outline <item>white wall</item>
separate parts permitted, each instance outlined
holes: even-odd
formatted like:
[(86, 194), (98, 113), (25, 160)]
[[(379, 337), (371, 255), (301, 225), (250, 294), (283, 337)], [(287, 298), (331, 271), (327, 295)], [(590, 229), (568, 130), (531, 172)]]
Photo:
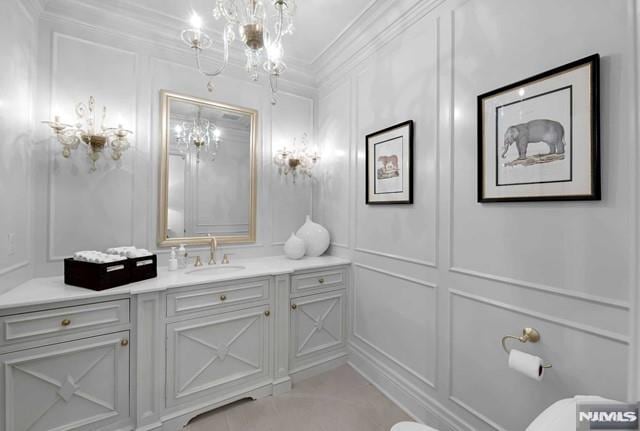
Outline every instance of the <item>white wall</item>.
[[(39, 20), (39, 46), (43, 47), (38, 56), (37, 119), (49, 119), (55, 110), (71, 121), (74, 104), (95, 95), (98, 106), (107, 105), (115, 120), (121, 115), (125, 126), (133, 128), (135, 150), (126, 152), (120, 165), (101, 163), (96, 173), (90, 173), (84, 151), (76, 151), (70, 161), (62, 158), (59, 144), (50, 140), (50, 133), (43, 125), (37, 129), (39, 150), (34, 158), (35, 190), (34, 254), (38, 276), (62, 273), (62, 258), (80, 249), (101, 249), (121, 243), (156, 249), (157, 204), (159, 176), (160, 132), (160, 93), (162, 89), (258, 110), (258, 220), (256, 244), (232, 247), (241, 257), (280, 253), (285, 233), (297, 228), (311, 209), (310, 186), (294, 187), (280, 183), (272, 168), (271, 147), (280, 146), (282, 140), (313, 129), (313, 91), (304, 89), (298, 94), (282, 92), (278, 107), (272, 108), (266, 83), (254, 84), (235, 63), (230, 66), (227, 73), (215, 80), (215, 93), (206, 90), (206, 79), (195, 70), (193, 55), (179, 44), (179, 23), (172, 21), (154, 33), (147, 26), (154, 21), (128, 10), (124, 11), (109, 6), (104, 10), (75, 1), (51, 0)], [(168, 28), (175, 28), (176, 35), (168, 33)], [(286, 206), (291, 200), (297, 203), (294, 207)]]
[[(29, 278), (31, 273), (30, 227), (30, 159), (32, 140), (32, 97), (35, 81), (36, 25), (31, 10), (20, 0), (7, 0), (0, 15), (0, 59), (3, 69), (0, 79), (0, 194), (2, 198), (0, 206), (0, 293)], [(9, 235), (13, 236), (13, 246), (10, 245)]]
[[(317, 64), (321, 82), (316, 119), (318, 139), (325, 156), (314, 192), (315, 215), (332, 233), (334, 254), (353, 256), (355, 285), (351, 297), (351, 362), (420, 420), (448, 429), (489, 430), (521, 430), (552, 401), (577, 394), (597, 394), (618, 399), (635, 398), (631, 320), (636, 292), (637, 207), (636, 71), (635, 33), (637, 14), (633, 0), (513, 0), (469, 0), (423, 1), (398, 0), (392, 9), (379, 8), (379, 15), (367, 14)], [(599, 202), (480, 204), (476, 203), (476, 99), (477, 95), (597, 52), (601, 55), (601, 126), (603, 200)], [(409, 119), (415, 122), (414, 205), (366, 206), (364, 192), (364, 138), (366, 134)], [(554, 364), (541, 384), (507, 369), (507, 356), (499, 344), (502, 335), (519, 333), (524, 326), (534, 326), (543, 334), (540, 344), (517, 346)]]

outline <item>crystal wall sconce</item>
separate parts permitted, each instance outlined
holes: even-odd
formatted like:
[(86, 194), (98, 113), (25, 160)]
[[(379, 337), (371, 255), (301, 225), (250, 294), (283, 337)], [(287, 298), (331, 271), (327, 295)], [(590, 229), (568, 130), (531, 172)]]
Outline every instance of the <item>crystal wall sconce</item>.
[(82, 142), (86, 148), (88, 156), (91, 162), (91, 171), (96, 171), (96, 163), (100, 158), (105, 149), (109, 149), (111, 158), (114, 162), (120, 160), (124, 152), (131, 147), (127, 137), (134, 132), (123, 128), (122, 124), (115, 127), (109, 127), (105, 126), (107, 108), (103, 107), (100, 127), (96, 127), (95, 97), (91, 96), (88, 105), (84, 103), (78, 103), (75, 108), (77, 120), (75, 125), (62, 123), (59, 116), (55, 116), (53, 121), (43, 121), (43, 123), (49, 125), (57, 140), (63, 146), (62, 156), (69, 159), (73, 150), (77, 150)]
[(216, 155), (221, 142), (222, 133), (220, 128), (206, 118), (202, 118), (202, 110), (199, 106), (196, 118), (191, 121), (185, 121), (175, 126), (174, 130), (175, 138), (178, 150), (184, 159), (187, 153), (193, 150), (196, 154), (196, 160), (198, 164), (201, 159), (201, 154), (206, 155), (209, 161), (215, 161)]
[(305, 178), (312, 178), (312, 172), (315, 165), (321, 158), (317, 150), (310, 150), (308, 147), (308, 137), (306, 133), (302, 137), (300, 147), (296, 143), (296, 139), (293, 140), (293, 146), (290, 150), (286, 146), (276, 152), (273, 160), (278, 169), (278, 173), (282, 176), (287, 177), (291, 175), (294, 185), (298, 176)]

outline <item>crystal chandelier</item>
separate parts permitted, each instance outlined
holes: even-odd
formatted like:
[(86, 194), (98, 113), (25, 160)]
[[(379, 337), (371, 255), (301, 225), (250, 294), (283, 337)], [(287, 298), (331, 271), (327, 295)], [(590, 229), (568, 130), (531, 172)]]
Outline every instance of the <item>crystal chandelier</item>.
[(317, 151), (311, 151), (308, 147), (308, 137), (306, 133), (302, 137), (300, 147), (296, 143), (296, 139), (293, 140), (293, 149), (288, 149), (285, 147), (277, 151), (274, 157), (274, 163), (278, 168), (278, 172), (281, 176), (288, 177), (290, 174), (295, 185), (296, 179), (299, 175), (305, 178), (311, 178), (313, 168), (320, 159), (320, 156)]
[[(272, 95), (272, 104), (276, 104), (276, 94), (278, 90), (278, 79), (285, 70), (287, 65), (282, 61), (284, 53), (282, 43), (283, 36), (294, 33), (293, 20), (296, 7), (294, 0), (216, 0), (216, 4), (213, 10), (213, 17), (217, 20), (224, 17), (225, 23), (222, 39), (224, 51), (223, 62), (219, 69), (212, 71), (204, 71), (201, 66), (201, 54), (203, 50), (210, 48), (213, 42), (210, 36), (202, 31), (202, 20), (195, 12), (191, 19), (191, 28), (183, 31), (181, 35), (183, 41), (194, 50), (197, 68), (204, 75), (211, 78), (220, 75), (228, 64), (229, 56), (229, 45), (236, 39), (236, 30), (245, 46), (246, 68), (249, 75), (254, 81), (258, 81), (260, 66), (268, 74)], [(213, 84), (209, 80), (208, 87), (209, 91), (213, 91)], [(265, 6), (266, 1), (272, 2), (271, 8)]]
[(92, 164), (90, 168), (92, 172), (96, 170), (96, 163), (105, 149), (109, 147), (112, 160), (117, 161), (121, 159), (122, 155), (130, 146), (127, 136), (134, 132), (123, 128), (120, 124), (116, 127), (105, 127), (107, 108), (103, 107), (99, 129), (96, 125), (95, 98), (91, 95), (88, 105), (84, 103), (78, 103), (75, 108), (77, 120), (76, 124), (72, 125), (60, 122), (60, 117), (56, 114), (53, 121), (42, 121), (50, 126), (59, 143), (63, 146), (62, 156), (69, 159), (73, 150), (77, 149), (81, 142), (85, 144), (88, 156)]
[(211, 161), (215, 160), (219, 146), (221, 142), (221, 130), (214, 124), (207, 119), (201, 117), (201, 109), (199, 106), (197, 115), (195, 119), (189, 122), (183, 122), (175, 126), (174, 131), (178, 150), (182, 156), (184, 158), (191, 149), (195, 149), (197, 164), (201, 159), (201, 154), (206, 154)]

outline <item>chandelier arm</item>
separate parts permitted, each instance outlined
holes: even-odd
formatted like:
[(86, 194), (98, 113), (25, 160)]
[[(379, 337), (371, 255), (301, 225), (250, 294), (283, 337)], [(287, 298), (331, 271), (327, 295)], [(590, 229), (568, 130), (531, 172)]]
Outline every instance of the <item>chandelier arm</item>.
[(199, 72), (205, 76), (210, 77), (214, 77), (220, 75), (225, 69), (228, 63), (229, 57), (229, 43), (226, 37), (224, 37), (224, 59), (223, 63), (220, 68), (212, 72), (208, 72), (202, 69), (201, 62), (200, 54), (201, 48), (194, 48), (196, 53), (196, 64)]
[(275, 105), (277, 102), (277, 98), (276, 96), (278, 92), (278, 76), (273, 74), (270, 74), (269, 79), (271, 91), (272, 100), (272, 104)]
[(275, 38), (271, 43), (272, 45), (276, 45), (280, 43), (282, 39), (283, 33), (283, 29), (284, 19), (282, 7), (280, 7), (278, 15), (278, 19), (279, 21), (277, 26), (276, 27), (276, 33)]
[(228, 10), (224, 7), (220, 5), (219, 9), (224, 17), (228, 22), (236, 24), (238, 22), (239, 14), (236, 7), (234, 2), (234, 14), (230, 14)]

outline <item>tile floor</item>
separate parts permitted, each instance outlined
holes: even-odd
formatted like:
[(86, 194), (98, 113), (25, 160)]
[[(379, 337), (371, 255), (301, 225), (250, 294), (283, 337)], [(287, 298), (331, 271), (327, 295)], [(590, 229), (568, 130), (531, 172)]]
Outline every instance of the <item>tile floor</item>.
[(402, 420), (411, 420), (407, 415), (347, 364), (336, 369), (295, 384), (291, 392), (279, 396), (267, 397), (254, 401), (242, 401), (196, 417), (184, 430), (187, 431), (389, 431), (392, 425)]

